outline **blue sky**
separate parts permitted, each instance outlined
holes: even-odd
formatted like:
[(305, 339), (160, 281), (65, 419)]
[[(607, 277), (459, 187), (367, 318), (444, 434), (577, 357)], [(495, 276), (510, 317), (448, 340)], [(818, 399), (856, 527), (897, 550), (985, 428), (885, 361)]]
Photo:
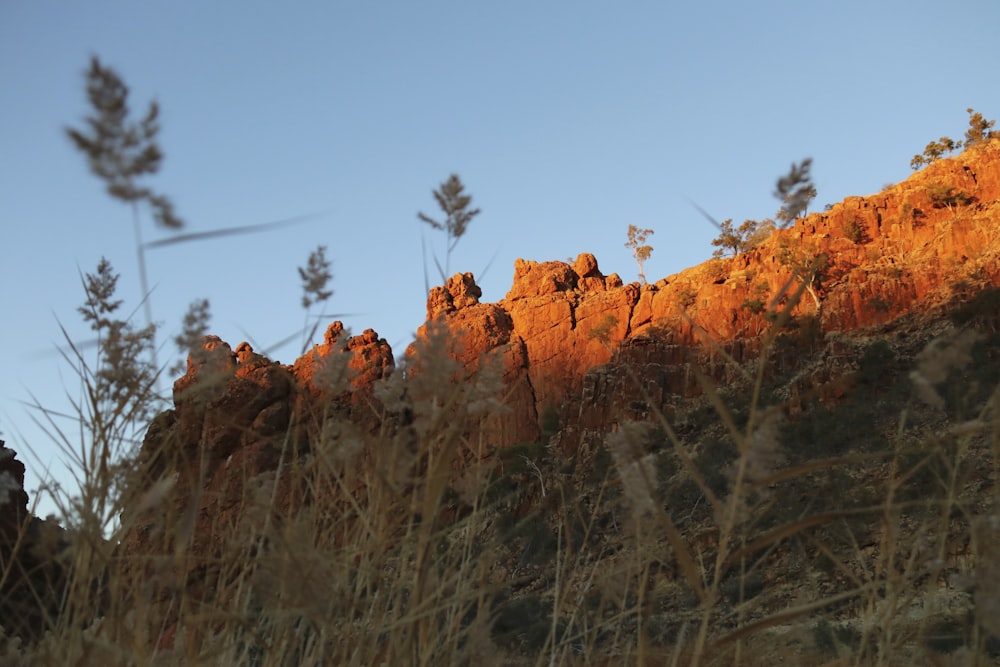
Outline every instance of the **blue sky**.
[[(400, 355), (425, 316), (422, 241), (443, 257), (444, 237), (416, 220), (417, 211), (438, 215), (431, 191), (455, 171), (481, 210), (452, 255), (451, 268), (475, 273), (488, 301), (500, 300), (510, 286), (514, 259), (561, 260), (592, 251), (603, 270), (635, 281), (638, 270), (624, 245), (628, 224), (655, 229), (646, 274), (652, 281), (707, 259), (715, 233), (690, 204), (693, 200), (719, 219), (765, 218), (774, 214), (773, 185), (793, 161), (813, 157), (818, 208), (847, 196), (870, 194), (909, 175), (909, 160), (934, 138), (963, 135), (970, 105), (991, 119), (1000, 115), (996, 37), (1000, 6), (995, 0), (755, 2), (438, 1), (218, 2), (0, 2), (0, 148), (1, 349), (6, 353), (0, 398), (0, 433), (29, 466), (29, 488), (44, 470), (65, 481), (58, 452), (34, 426), (22, 403), (32, 393), (45, 404), (63, 410), (78, 384), (54, 350), (61, 322), (76, 340), (88, 337), (75, 311), (82, 299), (79, 275), (107, 257), (122, 275), (120, 296), (133, 308), (140, 298), (129, 208), (108, 199), (62, 131), (87, 115), (83, 74), (92, 53), (117, 70), (130, 86), (134, 111), (155, 97), (161, 105), (163, 169), (149, 184), (172, 198), (189, 231), (254, 224), (317, 212), (309, 221), (275, 232), (151, 250), (147, 255), (155, 319), (162, 323), (161, 343), (176, 332), (188, 302), (203, 297), (212, 301), (213, 331), (234, 345), (247, 338), (263, 349), (303, 326), (297, 269), (319, 243), (327, 247), (336, 291), (326, 307), (356, 332), (374, 327)], [(298, 341), (271, 354), (287, 364), (298, 354)], [(170, 236), (143, 219), (146, 240)]]

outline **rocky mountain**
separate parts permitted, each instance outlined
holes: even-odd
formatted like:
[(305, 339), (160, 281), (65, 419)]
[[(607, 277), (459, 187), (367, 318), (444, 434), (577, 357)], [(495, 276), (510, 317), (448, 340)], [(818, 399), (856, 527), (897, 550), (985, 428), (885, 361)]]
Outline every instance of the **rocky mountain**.
[[(580, 499), (597, 492), (595, 470), (612, 468), (606, 442), (640, 423), (661, 430), (667, 421), (696, 447), (707, 487), (718, 483), (728, 458), (711, 453), (722, 435), (717, 411), (707, 420), (704, 411), (729, 396), (734, 420), (746, 417), (745, 397), (765, 390), (788, 430), (811, 428), (808, 443), (820, 443), (837, 429), (803, 415), (824, 414), (852, 401), (876, 405), (872, 387), (890, 387), (889, 378), (906, 378), (903, 365), (917, 363), (928, 342), (961, 322), (988, 336), (1000, 330), (1000, 140), (992, 140), (935, 163), (877, 194), (851, 198), (803, 218), (736, 257), (713, 259), (651, 284), (625, 283), (615, 274), (603, 275), (595, 255), (583, 253), (572, 262), (516, 260), (511, 290), (497, 303), (483, 303), (472, 273), (457, 274), (428, 294), (427, 320), (398, 365), (390, 346), (372, 330), (350, 337), (336, 321), (319, 344), (289, 366), (270, 360), (243, 343), (235, 347), (212, 336), (189, 359), (187, 373), (174, 384), (174, 406), (151, 422), (138, 458), (116, 557), (144, 585), (165, 620), (178, 613), (172, 602), (178, 589), (201, 601), (239, 578), (225, 568), (231, 546), (222, 536), (254, 524), (264, 478), (272, 507), (297, 508), (328, 492), (361, 499), (366, 481), (344, 476), (337, 491), (299, 483), (285, 473), (333, 443), (345, 451), (360, 442), (391, 442), (402, 451), (429, 427), (411, 409), (417, 396), (447, 394), (430, 351), (444, 352), (451, 385), (493, 376), (492, 397), (479, 411), (459, 409), (441, 397), (442, 410), (480, 443), (475, 453), (444, 441), (439, 445), (452, 455), (448, 477), (457, 490), (465, 463), (505, 464), (505, 452), (532, 445), (538, 481), (568, 474)], [(520, 517), (551, 501), (544, 485), (531, 481), (508, 506)], [(3, 536), (9, 545), (27, 501), (13, 487), (4, 509)], [(676, 502), (705, 510), (704, 497), (688, 483), (671, 491)], [(710, 537), (691, 508), (690, 540), (718, 547), (718, 535)], [(511, 571), (534, 561), (537, 545), (533, 538), (512, 558)], [(468, 510), (454, 497), (439, 510), (453, 519)], [(164, 549), (186, 555), (163, 564)], [(173, 644), (172, 630), (156, 640), (165, 646)], [(376, 460), (380, 453), (364, 450), (358, 455)], [(986, 365), (998, 363), (987, 350)]]
[[(503, 355), (509, 412), (498, 418), (489, 435), (499, 447), (538, 439), (542, 414), (555, 414), (566, 428), (560, 444), (571, 451), (585, 430), (604, 432), (623, 419), (645, 418), (653, 410), (666, 410), (677, 397), (690, 397), (702, 392), (692, 368), (706, 369), (713, 380), (726, 383), (733, 366), (721, 362), (724, 355), (739, 363), (755, 356), (768, 322), (768, 314), (796, 290), (796, 264), (821, 259), (813, 288), (815, 299), (804, 294), (792, 312), (800, 332), (809, 327), (818, 345), (826, 337), (885, 324), (905, 315), (939, 312), (943, 306), (965, 300), (986, 287), (1000, 285), (1000, 226), (997, 200), (1000, 195), (1000, 140), (940, 161), (876, 195), (849, 198), (825, 211), (797, 220), (790, 228), (776, 231), (765, 243), (733, 258), (714, 259), (648, 285), (626, 284), (615, 274), (603, 276), (593, 255), (581, 254), (574, 263), (516, 261), (512, 288), (501, 302), (479, 304), (480, 291), (470, 274), (457, 275), (429, 294), (427, 322), (443, 322), (454, 342), (453, 355), (471, 368), (488, 351)], [(642, 393), (622, 367), (633, 367), (642, 381)]]

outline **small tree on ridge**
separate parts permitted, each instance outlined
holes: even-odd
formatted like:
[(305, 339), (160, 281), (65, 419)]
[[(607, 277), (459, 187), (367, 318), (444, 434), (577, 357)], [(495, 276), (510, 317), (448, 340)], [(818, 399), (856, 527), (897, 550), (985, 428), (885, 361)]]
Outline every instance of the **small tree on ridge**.
[(914, 156), (910, 163), (911, 169), (916, 170), (933, 162), (945, 155), (995, 138), (1000, 138), (1000, 131), (994, 130), (995, 120), (986, 120), (984, 116), (970, 107), (966, 110), (969, 115), (969, 125), (966, 131), (964, 141), (956, 141), (948, 137), (942, 137), (936, 141), (928, 143), (923, 153)]
[(731, 251), (734, 257), (761, 244), (775, 231), (775, 224), (773, 220), (758, 221), (749, 219), (744, 221), (739, 227), (734, 228), (731, 218), (720, 223), (720, 234), (710, 243), (718, 248), (713, 252), (713, 257), (722, 258), (726, 250)]
[(643, 269), (644, 263), (650, 256), (653, 250), (652, 246), (645, 244), (647, 238), (655, 232), (650, 229), (641, 229), (634, 225), (630, 224), (627, 232), (629, 241), (625, 244), (625, 247), (632, 249), (634, 257), (637, 262), (639, 270), (639, 274), (642, 284), (647, 284)]
[(969, 147), (982, 142), (995, 138), (1000, 138), (1000, 131), (993, 130), (996, 120), (991, 120), (987, 121), (981, 113), (975, 111), (971, 108), (967, 108), (967, 112), (970, 116), (969, 121), (969, 126), (965, 135), (964, 147)]

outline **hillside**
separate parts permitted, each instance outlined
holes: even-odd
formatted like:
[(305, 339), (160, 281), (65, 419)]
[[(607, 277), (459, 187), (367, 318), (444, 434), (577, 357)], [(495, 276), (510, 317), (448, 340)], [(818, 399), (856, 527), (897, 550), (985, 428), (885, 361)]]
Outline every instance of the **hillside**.
[[(289, 366), (210, 336), (189, 360), (187, 373), (175, 382), (173, 408), (155, 417), (122, 485), (122, 521), (117, 543), (89, 547), (104, 581), (100, 595), (85, 595), (66, 621), (23, 611), (32, 605), (15, 567), (5, 568), (4, 611), (31, 620), (6, 632), (34, 643), (47, 627), (87, 626), (90, 633), (73, 645), (116, 664), (127, 651), (166, 663), (228, 660), (258, 664), (379, 664), (542, 664), (693, 664), (721, 659), (742, 664), (931, 664), (943, 655), (972, 664), (1000, 643), (996, 563), (1000, 356), (1000, 139), (940, 160), (876, 195), (853, 197), (806, 217), (736, 257), (712, 260), (644, 286), (601, 273), (596, 256), (582, 253), (573, 263), (517, 260), (511, 289), (499, 303), (482, 303), (472, 274), (457, 274), (428, 295), (426, 324), (400, 359), (374, 330), (348, 337), (339, 322), (331, 324), (322, 343)], [(5, 527), (5, 564), (34, 552)], [(92, 580), (77, 576), (68, 586), (91, 591)], [(96, 615), (119, 622), (91, 626)]]
[[(712, 260), (649, 285), (623, 284), (618, 275), (602, 276), (594, 256), (584, 253), (574, 263), (517, 261), (512, 289), (496, 304), (478, 304), (479, 291), (469, 274), (455, 276), (443, 287), (433, 289), (428, 302), (428, 322), (441, 318), (459, 347), (452, 354), (469, 367), (487, 351), (498, 351), (505, 357), (506, 401), (513, 409), (496, 423), (490, 437), (500, 446), (536, 440), (540, 432), (539, 415), (556, 410), (564, 424), (575, 424), (574, 416), (602, 411), (596, 425), (638, 416), (606, 412), (616, 400), (626, 405), (637, 390), (608, 377), (616, 375), (613, 360), (645, 364), (642, 374), (659, 398), (643, 410), (664, 409), (672, 396), (689, 396), (701, 392), (688, 364), (692, 361), (725, 379), (731, 370), (715, 361), (718, 347), (738, 363), (755, 356), (768, 324), (766, 305), (782, 292), (794, 293), (792, 269), (781, 261), (783, 247), (802, 248), (808, 257), (825, 257), (817, 282), (819, 305), (804, 295), (792, 312), (800, 327), (808, 326), (817, 339), (888, 323), (905, 315), (932, 314), (951, 303), (964, 301), (986, 287), (1000, 285), (1000, 231), (996, 201), (1000, 195), (1000, 142), (995, 141), (951, 159), (942, 160), (875, 196), (849, 198), (825, 211), (797, 220), (790, 229), (777, 231), (766, 243), (735, 258)], [(964, 206), (935, 204), (930, 195), (943, 184), (972, 197)]]

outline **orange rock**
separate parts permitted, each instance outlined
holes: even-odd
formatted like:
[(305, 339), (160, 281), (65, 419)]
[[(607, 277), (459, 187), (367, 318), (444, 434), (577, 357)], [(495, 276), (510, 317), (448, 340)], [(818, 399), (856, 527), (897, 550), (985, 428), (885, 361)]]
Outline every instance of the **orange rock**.
[[(878, 195), (851, 198), (798, 221), (755, 248), (732, 259), (708, 261), (650, 285), (625, 284), (617, 274), (603, 275), (594, 256), (584, 252), (571, 263), (516, 260), (510, 292), (498, 303), (479, 303), (482, 293), (471, 273), (457, 274), (428, 293), (427, 319), (407, 353), (407, 380), (418, 379), (429, 362), (422, 351), (437, 344), (446, 354), (445, 372), (461, 383), (493, 359), (501, 363), (505, 411), (476, 416), (469, 428), (493, 448), (539, 440), (543, 415), (560, 417), (557, 445), (567, 451), (597, 443), (622, 420), (643, 420), (701, 392), (704, 376), (718, 386), (742, 377), (732, 363), (752, 359), (758, 352), (762, 333), (772, 327), (767, 311), (783, 307), (800, 288), (792, 269), (782, 262), (784, 246), (827, 257), (809, 293), (801, 293), (782, 341), (793, 343), (773, 352), (767, 366), (793, 367), (803, 348), (825, 343), (827, 334), (872, 326), (940, 307), (1000, 281), (1000, 139), (936, 162)], [(140, 458), (154, 482), (168, 469), (178, 473), (169, 516), (197, 517), (186, 571), (174, 573), (194, 599), (220, 559), (212, 532), (239, 522), (250, 499), (246, 481), (268, 470), (279, 486), (278, 462), (315, 442), (317, 421), (333, 406), (347, 429), (380, 425), (373, 385), (395, 366), (390, 346), (371, 329), (345, 340), (343, 325), (337, 321), (329, 326), (323, 341), (289, 367), (269, 361), (242, 343), (235, 352), (214, 336), (189, 361), (187, 374), (174, 384), (175, 409), (159, 415), (148, 430)], [(803, 373), (790, 388), (789, 410), (801, 409), (807, 397), (834, 401), (850, 387), (851, 376), (815, 368)], [(121, 546), (127, 554), (151, 553), (167, 529), (161, 512), (137, 519)], [(944, 206), (929, 195), (936, 183), (964, 190), (971, 202)], [(425, 388), (434, 392), (447, 382), (436, 379)]]
[[(741, 360), (756, 352), (755, 338), (770, 326), (759, 306), (781, 308), (800, 287), (793, 273), (781, 260), (783, 242), (827, 257), (813, 288), (816, 298), (804, 291), (792, 312), (797, 318), (819, 317), (821, 332), (851, 330), (885, 323), (903, 314), (947, 303), (957, 285), (973, 284), (981, 287), (1000, 284), (1000, 140), (994, 140), (933, 164), (882, 193), (866, 197), (850, 197), (824, 212), (815, 213), (776, 233), (762, 245), (733, 259), (711, 260), (648, 286), (624, 285), (616, 273), (604, 278), (593, 255), (584, 252), (572, 263), (516, 260), (512, 287), (503, 300), (467, 311), (442, 306), (458, 289), (469, 290), (461, 274), (452, 279), (428, 300), (428, 314), (441, 320), (464, 345), (454, 356), (468, 366), (488, 351), (519, 341), (524, 352), (508, 357), (511, 382), (527, 381), (531, 389), (507, 398), (510, 408), (525, 421), (548, 409), (580, 403), (585, 382), (596, 399), (586, 402), (590, 417), (605, 411), (596, 404), (614, 402), (625, 387), (613, 369), (587, 380), (587, 372), (634, 356), (638, 349), (658, 395), (690, 395), (699, 391), (688, 368), (676, 357), (684, 345), (705, 351), (699, 361), (723, 376), (728, 371), (714, 360), (713, 344)], [(969, 206), (935, 207), (928, 190), (937, 182), (952, 186), (973, 197)], [(513, 444), (531, 431), (523, 426), (495, 442), (500, 446)]]

